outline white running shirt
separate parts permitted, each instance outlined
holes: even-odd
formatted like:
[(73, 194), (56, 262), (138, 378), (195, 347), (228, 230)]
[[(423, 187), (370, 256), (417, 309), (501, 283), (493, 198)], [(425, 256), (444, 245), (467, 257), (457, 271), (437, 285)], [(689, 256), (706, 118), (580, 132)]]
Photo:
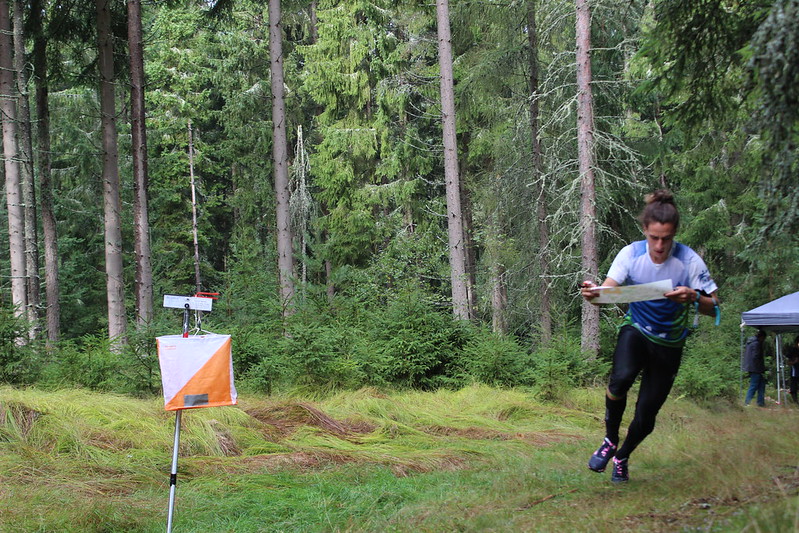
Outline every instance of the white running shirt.
[[(661, 264), (654, 263), (649, 255), (647, 240), (642, 240), (627, 245), (618, 253), (611, 266), (607, 276), (621, 285), (632, 285), (672, 279), (673, 287), (686, 286), (709, 295), (718, 289), (703, 259), (688, 246), (674, 242), (669, 257)], [(667, 299), (631, 303), (624, 322), (632, 325), (658, 344), (673, 345), (682, 344), (689, 333), (688, 327), (691, 304), (686, 305), (677, 303)]]

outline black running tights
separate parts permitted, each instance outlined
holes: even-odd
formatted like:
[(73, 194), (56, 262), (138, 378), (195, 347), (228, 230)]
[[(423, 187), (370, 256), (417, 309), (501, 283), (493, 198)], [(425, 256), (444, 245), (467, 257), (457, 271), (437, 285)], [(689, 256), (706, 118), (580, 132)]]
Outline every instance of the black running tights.
[(614, 443), (618, 443), (619, 428), (626, 405), (626, 395), (640, 373), (641, 382), (633, 419), (630, 424), (625, 440), (615, 456), (620, 459), (627, 458), (638, 445), (653, 431), (657, 414), (664, 403), (672, 387), (681, 362), (682, 347), (669, 347), (655, 344), (633, 326), (625, 325), (619, 332), (608, 390), (610, 394), (606, 399), (606, 429), (608, 438)]

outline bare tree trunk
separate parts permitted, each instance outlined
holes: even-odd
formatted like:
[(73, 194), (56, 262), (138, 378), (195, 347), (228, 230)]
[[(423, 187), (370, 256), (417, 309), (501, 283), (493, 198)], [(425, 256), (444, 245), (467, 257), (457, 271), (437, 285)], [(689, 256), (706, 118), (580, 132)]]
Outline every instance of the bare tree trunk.
[(132, 138), (134, 239), (135, 261), (135, 280), (136, 320), (138, 325), (148, 324), (153, 318), (153, 278), (150, 246), (148, 204), (148, 168), (145, 114), (143, 44), (140, 0), (127, 0), (128, 16), (128, 36), (130, 56), (131, 84), (131, 122)]
[(308, 260), (307, 233), (311, 217), (311, 209), (312, 199), (308, 187), (307, 176), (309, 168), (304, 142), (304, 136), (301, 124), (297, 129), (297, 139), (294, 152), (294, 160), (291, 166), (290, 179), (290, 196), (291, 224), (292, 232), (297, 238), (297, 249), (301, 264), (301, 273), (300, 277), (302, 290), (302, 301), (305, 299), (308, 277)]
[(197, 209), (196, 189), (194, 167), (194, 162), (193, 133), (191, 120), (188, 120), (188, 153), (189, 159), (190, 181), (192, 208), (192, 227), (194, 258), (195, 282), (195, 292), (200, 293), (202, 290), (199, 247), (198, 232)]
[(8, 222), (12, 303), (15, 308), (15, 315), (21, 317), (25, 316), (27, 304), (25, 245), (25, 235), (23, 201), (20, 179), (16, 125), (16, 97), (14, 84), (10, 10), (8, 0), (0, 0), (0, 111), (2, 115), (3, 148)]
[(462, 210), (464, 251), (465, 258), (465, 262), (467, 301), (467, 308), (469, 311), (469, 319), (476, 318), (474, 311), (476, 308), (476, 288), (477, 284), (476, 275), (477, 268), (476, 247), (473, 237), (473, 212), (470, 197), (462, 181), (461, 180), (460, 194)]
[[(598, 272), (598, 255), (596, 239), (596, 211), (595, 202), (596, 196), (593, 166), (594, 160), (593, 131), (593, 108), (591, 84), (592, 80), (590, 53), (590, 26), (591, 20), (588, 0), (576, 0), (576, 47), (578, 99), (577, 122), (578, 160), (581, 183), (581, 205), (580, 224), (582, 232), (582, 272), (587, 278), (595, 279)], [(583, 300), (582, 309), (582, 350), (595, 358), (599, 350), (599, 308)]]
[(293, 313), (295, 288), (293, 278), (294, 260), (293, 262), (292, 239), (290, 220), (290, 203), (287, 154), (286, 119), (285, 113), (282, 44), (282, 32), (280, 0), (269, 0), (270, 46), (270, 65), (272, 101), (274, 182), (276, 199), (277, 244), (279, 277), (284, 317)]
[(113, 56), (113, 43), (111, 28), (110, 0), (96, 0), (98, 40), (98, 62), (100, 78), (100, 99), (102, 130), (103, 162), (103, 181), (106, 275), (109, 337), (116, 346), (126, 342), (126, 320), (124, 294), (121, 219), (120, 184), (118, 168), (118, 151), (115, 106)]
[(531, 137), (531, 147), (533, 182), (538, 184), (537, 190), (536, 215), (539, 241), (538, 254), (538, 266), (540, 301), (540, 327), (543, 344), (547, 344), (551, 341), (552, 333), (552, 314), (549, 277), (550, 266), (549, 259), (549, 232), (547, 219), (548, 215), (547, 203), (548, 199), (546, 183), (544, 178), (542, 152), (539, 127), (540, 120), (539, 99), (539, 92), (538, 39), (536, 17), (536, 6), (537, 0), (528, 0), (527, 7), (527, 21), (530, 75), (529, 80), (530, 102), (529, 109)]
[(36, 200), (33, 164), (33, 150), (30, 107), (28, 88), (29, 73), (26, 61), (24, 27), (24, 3), (20, 0), (13, 0), (14, 67), (17, 77), (18, 109), (18, 135), (21, 181), (25, 218), (25, 251), (26, 263), (27, 307), (26, 314), (31, 326), (29, 334), (33, 339), (40, 329), (39, 314), (41, 300), (40, 295), (39, 260)]
[(312, 43), (316, 43), (318, 39), (318, 26), (317, 11), (318, 1), (314, 0), (310, 3), (309, 10), (311, 41)]
[(464, 239), (458, 168), (455, 120), (454, 89), (448, 0), (436, 0), (438, 42), (440, 71), (440, 89), (442, 105), (442, 114), (445, 182), (446, 188), (449, 253), (451, 275), (453, 312), (456, 319), (468, 320), (470, 315), (466, 282), (466, 277)]
[(32, 0), (31, 5), (31, 25), (34, 38), (33, 53), (36, 111), (38, 121), (37, 134), (37, 163), (40, 186), (40, 199), (44, 245), (46, 301), (47, 301), (46, 316), (48, 345), (51, 346), (60, 339), (60, 290), (57, 235), (56, 223), (54, 213), (51, 174), (49, 114), (49, 90), (47, 72), (47, 42), (44, 34), (42, 19), (44, 9), (41, 0)]
[(508, 332), (507, 309), (507, 285), (505, 280), (506, 274), (505, 265), (498, 261), (492, 264), (491, 280), (492, 286), (492, 331), (504, 335)]

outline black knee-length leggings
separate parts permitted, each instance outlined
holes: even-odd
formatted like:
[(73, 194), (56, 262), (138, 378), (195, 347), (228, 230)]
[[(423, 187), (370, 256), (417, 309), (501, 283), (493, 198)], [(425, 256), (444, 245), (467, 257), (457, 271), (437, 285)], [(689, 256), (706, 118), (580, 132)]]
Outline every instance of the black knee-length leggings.
[(616, 455), (620, 459), (626, 458), (654, 429), (656, 418), (672, 387), (681, 363), (682, 347), (670, 347), (656, 344), (634, 327), (628, 325), (622, 327), (619, 332), (608, 390), (616, 399), (607, 398), (606, 424), (607, 434), (616, 438), (611, 441), (617, 442), (619, 429), (626, 404), (626, 396), (638, 375), (641, 374), (641, 383), (634, 416), (629, 426), (626, 438)]

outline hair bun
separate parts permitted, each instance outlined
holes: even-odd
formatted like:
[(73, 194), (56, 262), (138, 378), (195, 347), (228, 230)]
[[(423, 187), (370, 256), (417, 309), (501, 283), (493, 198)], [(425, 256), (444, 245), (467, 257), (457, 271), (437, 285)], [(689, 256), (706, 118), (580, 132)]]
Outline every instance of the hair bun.
[(646, 204), (656, 203), (666, 203), (674, 205), (674, 198), (671, 192), (665, 189), (661, 189), (655, 191), (652, 193), (645, 196), (645, 200)]

